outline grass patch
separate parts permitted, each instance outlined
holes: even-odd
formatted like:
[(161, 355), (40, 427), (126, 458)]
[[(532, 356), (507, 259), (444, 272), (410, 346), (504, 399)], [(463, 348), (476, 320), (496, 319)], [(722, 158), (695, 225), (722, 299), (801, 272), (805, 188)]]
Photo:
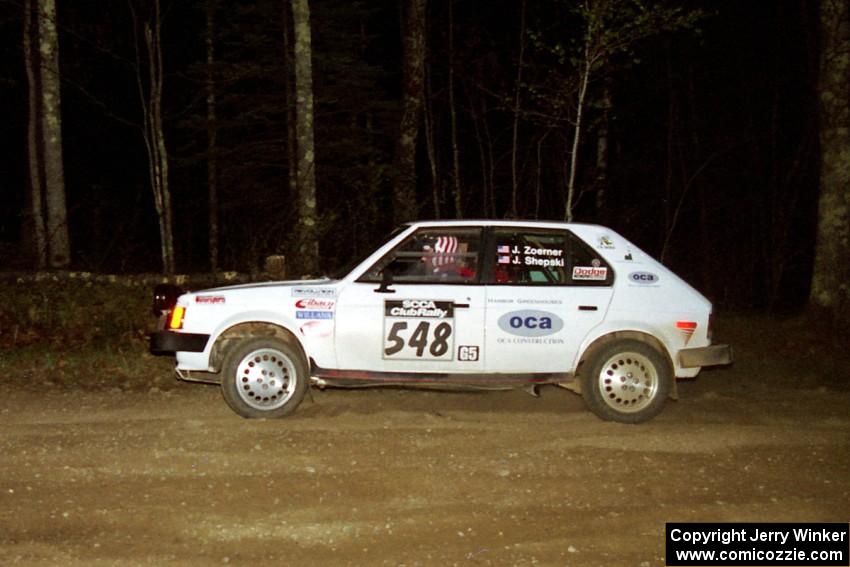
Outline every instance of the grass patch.
[(22, 282), (8, 280), (0, 281), (0, 375), (5, 380), (24, 385), (46, 385), (58, 387), (117, 387), (125, 389), (164, 387), (173, 382), (173, 359), (166, 357), (154, 357), (148, 353), (147, 334), (155, 328), (156, 320), (150, 311), (151, 286), (86, 280)]
[(150, 310), (151, 288), (78, 280), (74, 281), (49, 281), (20, 283), (8, 281), (0, 282), (0, 349), (10, 349), (36, 345), (63, 350), (95, 343), (128, 343), (142, 338), (155, 322)]

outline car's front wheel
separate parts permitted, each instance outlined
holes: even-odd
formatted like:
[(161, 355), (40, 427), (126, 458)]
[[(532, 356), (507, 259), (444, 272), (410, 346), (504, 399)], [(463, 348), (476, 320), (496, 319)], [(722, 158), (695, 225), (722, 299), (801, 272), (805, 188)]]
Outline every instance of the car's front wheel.
[(272, 337), (262, 337), (242, 340), (232, 346), (224, 360), (221, 384), (224, 398), (228, 405), (238, 414), (247, 418), (276, 418), (285, 416), (293, 412), (302, 400), (309, 386), (308, 382), (309, 378), (306, 363), (299, 350), (283, 340)]
[(621, 339), (605, 344), (591, 352), (579, 372), (582, 395), (588, 407), (602, 419), (624, 423), (638, 423), (646, 421), (657, 415), (664, 406), (672, 388), (673, 372), (667, 357), (649, 344), (631, 339)]

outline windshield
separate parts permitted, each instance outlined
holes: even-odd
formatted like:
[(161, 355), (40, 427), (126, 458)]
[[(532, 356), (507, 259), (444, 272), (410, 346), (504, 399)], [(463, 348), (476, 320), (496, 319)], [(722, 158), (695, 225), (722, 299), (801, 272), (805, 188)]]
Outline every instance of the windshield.
[(403, 231), (407, 229), (408, 225), (403, 225), (393, 230), (387, 237), (383, 239), (380, 246), (376, 246), (372, 248), (365, 253), (348, 262), (330, 274), (328, 277), (335, 280), (339, 280), (342, 279), (363, 262), (381, 246), (394, 238)]

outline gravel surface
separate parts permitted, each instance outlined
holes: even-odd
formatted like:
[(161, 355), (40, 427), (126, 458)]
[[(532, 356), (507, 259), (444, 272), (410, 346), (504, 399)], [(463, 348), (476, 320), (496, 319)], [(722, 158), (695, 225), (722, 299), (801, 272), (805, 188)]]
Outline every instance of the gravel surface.
[(585, 409), (580, 396), (556, 387), (543, 387), (537, 399), (525, 392), (456, 393), (389, 389), (313, 391), (292, 417), (273, 421), (245, 421), (228, 410), (217, 387), (159, 379), (149, 386), (51, 387), (20, 378), (5, 380), (0, 408), (0, 565), (472, 565), (663, 566), (665, 522), (810, 521), (848, 522), (850, 515), (850, 397), (844, 377), (840, 385), (823, 376), (771, 377), (754, 373), (759, 361), (746, 356), (734, 367), (703, 372), (696, 381), (679, 383), (680, 398), (649, 423), (633, 427), (600, 421)]

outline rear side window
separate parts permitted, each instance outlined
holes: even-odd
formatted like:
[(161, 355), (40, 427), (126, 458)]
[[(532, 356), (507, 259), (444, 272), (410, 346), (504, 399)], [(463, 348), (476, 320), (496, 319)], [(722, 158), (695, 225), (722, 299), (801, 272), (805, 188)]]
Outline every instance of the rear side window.
[(613, 273), (605, 261), (592, 249), (569, 231), (549, 230), (520, 230), (495, 228), (490, 241), (494, 249), (489, 256), (492, 260), (490, 283), (498, 285), (557, 286), (608, 286), (613, 282)]

